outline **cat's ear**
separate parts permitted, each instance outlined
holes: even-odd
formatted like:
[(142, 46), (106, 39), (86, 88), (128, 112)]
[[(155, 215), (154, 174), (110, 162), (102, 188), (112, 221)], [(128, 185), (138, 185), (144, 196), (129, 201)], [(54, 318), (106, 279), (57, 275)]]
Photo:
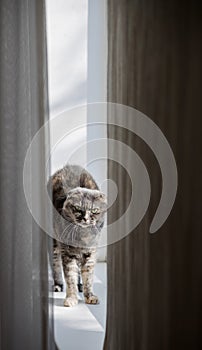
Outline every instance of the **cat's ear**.
[(107, 204), (107, 198), (105, 194), (101, 192), (100, 193), (100, 198), (103, 202)]

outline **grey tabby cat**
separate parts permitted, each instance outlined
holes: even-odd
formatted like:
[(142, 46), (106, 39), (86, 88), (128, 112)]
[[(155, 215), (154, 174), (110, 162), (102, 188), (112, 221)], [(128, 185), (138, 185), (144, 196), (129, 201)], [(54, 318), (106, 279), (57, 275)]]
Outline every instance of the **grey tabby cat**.
[(63, 291), (62, 266), (66, 283), (66, 297), (64, 302), (64, 306), (70, 307), (78, 304), (78, 276), (81, 271), (85, 302), (89, 304), (99, 304), (98, 298), (93, 292), (93, 283), (94, 269), (96, 261), (96, 252), (101, 230), (104, 224), (104, 217), (107, 207), (105, 194), (101, 193), (93, 177), (84, 169), (75, 165), (67, 165), (55, 173), (49, 180), (48, 187), (51, 192), (53, 204), (55, 208), (54, 213), (54, 229), (55, 235), (53, 251), (53, 267), (54, 291)]

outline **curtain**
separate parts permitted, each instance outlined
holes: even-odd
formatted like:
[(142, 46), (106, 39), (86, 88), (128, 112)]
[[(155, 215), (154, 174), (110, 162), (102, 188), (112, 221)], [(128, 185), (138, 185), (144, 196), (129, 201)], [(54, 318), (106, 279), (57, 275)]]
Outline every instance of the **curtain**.
[[(201, 248), (202, 244), (201, 203), (202, 184), (201, 179), (201, 96), (202, 82), (201, 5), (199, 1), (180, 2), (176, 1), (146, 0), (142, 1), (134, 0), (108, 0), (108, 101), (133, 107), (145, 114), (157, 124), (167, 139), (173, 151), (176, 161), (178, 173), (178, 190), (176, 200), (170, 215), (162, 227), (154, 234), (149, 234), (149, 228), (160, 198), (162, 182), (159, 165), (151, 149), (136, 135), (125, 129), (108, 124), (108, 137), (125, 143), (137, 152), (146, 165), (151, 180), (151, 199), (146, 215), (134, 231), (118, 242), (108, 246), (107, 258), (108, 282), (107, 326), (104, 349), (109, 350), (135, 350), (202, 349), (201, 323), (202, 319), (202, 289)], [(108, 177), (118, 185), (119, 197), (108, 212), (108, 223), (111, 223), (127, 209), (131, 194), (131, 182), (124, 169), (116, 162), (108, 161)], [(117, 151), (110, 142), (108, 150), (112, 157)], [(117, 119), (109, 115), (108, 121)], [(130, 155), (126, 161), (131, 162)], [(120, 153), (119, 158), (121, 163), (122, 157)]]
[[(0, 256), (1, 310), (1, 323), (0, 342), (2, 350), (19, 349), (56, 349), (53, 338), (51, 303), (49, 307), (48, 293), (47, 236), (34, 221), (27, 206), (23, 189), (23, 168), (25, 155), (32, 138), (48, 117), (46, 57), (45, 16), (44, 1), (30, 0), (1, 0), (0, 5), (0, 115), (0, 190), (1, 194), (0, 201), (1, 228), (0, 243), (1, 251)], [(45, 152), (48, 148), (47, 138), (45, 134), (33, 167), (34, 171), (29, 174), (30, 178), (37, 177), (39, 189), (45, 177), (43, 162)]]

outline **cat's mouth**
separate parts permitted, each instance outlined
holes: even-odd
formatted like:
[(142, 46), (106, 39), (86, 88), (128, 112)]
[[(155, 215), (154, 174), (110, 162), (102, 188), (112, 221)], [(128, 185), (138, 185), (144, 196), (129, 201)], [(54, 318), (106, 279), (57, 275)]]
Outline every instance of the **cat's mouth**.
[(91, 220), (84, 222), (78, 222), (77, 220), (77, 225), (84, 228), (89, 227), (95, 227), (96, 223), (95, 221), (89, 221)]

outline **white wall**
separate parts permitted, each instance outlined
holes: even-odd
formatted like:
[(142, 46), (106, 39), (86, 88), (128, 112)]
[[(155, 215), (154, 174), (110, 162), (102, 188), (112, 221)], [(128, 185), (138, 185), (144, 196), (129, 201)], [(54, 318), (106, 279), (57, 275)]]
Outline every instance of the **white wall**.
[[(89, 0), (88, 7), (88, 62), (87, 99), (88, 103), (99, 102), (106, 102), (107, 98), (107, 10), (106, 6), (107, 2), (106, 0)], [(88, 171), (92, 174), (103, 191), (107, 193), (106, 181), (107, 177), (107, 141), (105, 144), (105, 150), (102, 149), (102, 155), (104, 155), (105, 159), (99, 159), (95, 162), (91, 163), (91, 156), (93, 156), (94, 150), (93, 142), (91, 147), (91, 141), (101, 138), (107, 138), (107, 125), (106, 127), (107, 117), (107, 108), (102, 108), (95, 115), (89, 106), (87, 120), (89, 126), (87, 129), (87, 141), (88, 139), (87, 153)], [(98, 257), (101, 261), (106, 259), (106, 248), (100, 248)], [(90, 126), (93, 122), (98, 121), (106, 124), (105, 125)], [(106, 245), (107, 241), (101, 241), (102, 245)]]
[[(87, 103), (87, 55), (88, 17), (88, 0), (46, 0), (47, 24), (48, 63), (49, 96), (50, 110), (50, 117), (53, 118), (68, 109)], [(68, 157), (78, 144), (85, 143), (87, 136), (87, 129), (83, 128), (75, 134), (67, 137), (55, 148), (51, 158), (51, 172), (53, 173), (65, 165)], [(82, 124), (86, 124), (87, 115), (83, 115)], [(87, 161), (87, 152), (84, 148), (83, 157)]]
[(88, 0), (46, 0), (47, 16), (47, 30), (48, 52), (49, 95), (51, 117), (65, 110), (87, 102), (87, 48), (88, 20)]

